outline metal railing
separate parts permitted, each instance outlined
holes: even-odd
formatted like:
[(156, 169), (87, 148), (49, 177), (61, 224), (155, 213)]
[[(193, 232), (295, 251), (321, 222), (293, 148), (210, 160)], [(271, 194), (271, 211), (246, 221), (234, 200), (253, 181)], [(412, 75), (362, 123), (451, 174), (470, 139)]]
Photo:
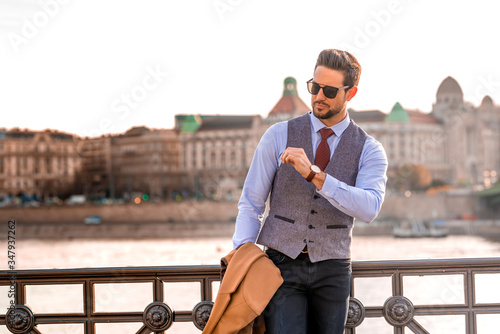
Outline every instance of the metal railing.
[[(212, 309), (215, 291), (214, 287), (220, 279), (220, 266), (178, 266), (176, 267), (143, 267), (43, 270), (0, 271), (0, 286), (7, 287), (11, 292), (15, 289), (9, 309), (0, 318), (0, 325), (5, 325), (10, 332), (21, 334), (40, 334), (44, 333), (36, 326), (50, 324), (82, 324), (86, 334), (96, 334), (96, 324), (123, 323), (140, 323), (135, 334), (166, 333), (174, 322), (191, 322), (201, 331), (204, 327)], [(483, 314), (493, 314), (500, 315), (500, 300), (483, 302), (477, 301), (477, 278), (500, 275), (500, 258), (479, 258), (473, 259), (387, 261), (353, 262), (353, 270), (351, 296), (346, 334), (354, 334), (364, 320), (373, 318), (384, 319), (396, 334), (403, 334), (406, 328), (417, 334), (430, 333), (424, 326), (417, 321), (415, 317), (443, 315), (460, 315), (465, 317), (465, 334), (478, 333), (477, 316)], [(112, 312), (96, 310), (96, 286), (108, 283), (149, 283), (152, 287), (152, 299), (143, 312)], [(26, 305), (27, 295), (27, 287), (35, 286), (66, 285), (82, 285), (82, 312), (58, 313), (35, 313)], [(414, 305), (413, 301), (405, 295), (405, 288), (421, 279), (451, 277), (461, 285), (459, 292), (456, 286), (443, 289), (453, 289), (452, 299), (446, 291), (431, 303)], [(199, 301), (191, 310), (173, 310), (165, 301), (165, 283), (186, 282), (199, 283), (200, 288)], [(391, 289), (385, 301), (373, 306), (364, 306), (362, 297), (356, 294), (362, 280), (385, 279), (389, 281)], [(369, 287), (377, 289), (375, 284), (363, 282)], [(499, 289), (495, 284), (489, 291)]]
[[(473, 259), (412, 260), (406, 261), (374, 261), (353, 263), (353, 282), (351, 290), (351, 296), (356, 296), (356, 280), (363, 278), (376, 278), (387, 277), (391, 280), (392, 295), (387, 298), (383, 305), (366, 307), (356, 298), (351, 297), (347, 333), (352, 334), (356, 333), (356, 329), (365, 318), (372, 318), (383, 317), (394, 329), (394, 334), (403, 334), (405, 326), (415, 334), (431, 333), (415, 319), (416, 316), (459, 315), (465, 316), (465, 334), (478, 333), (477, 316), (481, 314), (495, 314), (500, 315), (500, 300), (484, 302), (478, 301), (476, 279), (481, 275), (485, 275), (500, 283), (500, 277), (494, 275), (500, 273), (500, 258), (478, 258)], [(429, 278), (453, 277), (459, 287), (446, 286), (446, 282), (434, 288), (441, 289), (442, 293), (433, 298), (432, 303), (414, 305), (410, 299), (405, 296), (405, 288), (410, 283), (405, 281), (410, 280)], [(426, 293), (432, 294), (430, 286), (426, 289), (419, 288), (418, 292), (426, 297)], [(491, 293), (497, 289), (496, 284), (487, 288)], [(431, 298), (418, 298), (425, 300)]]

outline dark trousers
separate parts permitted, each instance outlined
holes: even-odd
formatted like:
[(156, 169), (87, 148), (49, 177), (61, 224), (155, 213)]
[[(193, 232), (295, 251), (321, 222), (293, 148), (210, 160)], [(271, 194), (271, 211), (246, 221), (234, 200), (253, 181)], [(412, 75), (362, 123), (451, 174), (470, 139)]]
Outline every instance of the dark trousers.
[(265, 252), (280, 270), (284, 281), (264, 311), (266, 334), (340, 334), (344, 333), (349, 301), (350, 281), (352, 272), (350, 259), (329, 260), (312, 263), (306, 253), (302, 253), (295, 260), (273, 249), (269, 249)]

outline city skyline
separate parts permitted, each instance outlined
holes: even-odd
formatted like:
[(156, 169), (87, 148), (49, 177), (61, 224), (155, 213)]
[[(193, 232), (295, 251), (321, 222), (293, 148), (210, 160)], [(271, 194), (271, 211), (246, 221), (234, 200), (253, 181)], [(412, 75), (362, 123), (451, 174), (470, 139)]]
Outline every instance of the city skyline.
[(348, 106), (356, 110), (376, 109), (388, 114), (398, 101), (404, 108), (431, 112), (439, 84), (449, 75), (458, 81), (464, 93), (464, 100), (478, 107), (485, 95), (489, 95), (497, 105), (500, 100), (500, 49), (490, 41), (499, 25), (496, 15), (499, 4), (479, 0), (473, 7), (463, 2), (444, 1), (440, 2), (402, 0), (361, 1), (356, 12), (349, 3), (317, 1), (306, 4), (296, 1), (278, 1), (271, 3), (221, 0), (205, 1), (196, 5), (179, 2), (94, 2), (76, 3), (59, 0), (38, 1), (28, 0), (19, 4), (1, 0), (0, 33), (3, 37), (0, 48), (4, 61), (0, 65), (0, 88), (4, 94), (0, 102), (4, 117), (1, 127), (37, 130), (51, 129), (75, 134), (81, 137), (123, 132), (135, 126), (173, 129), (175, 114), (258, 114), (265, 117), (280, 97), (284, 78), (290, 76), (297, 79), (299, 96), (309, 106), (309, 97), (304, 84), (312, 75), (317, 55), (324, 48), (348, 49), (358, 58), (363, 68), (358, 94)]
[[(176, 130), (177, 117), (204, 116), (212, 117), (215, 116), (260, 116), (264, 120), (269, 117), (273, 118), (272, 109), (268, 113), (262, 114), (255, 113), (253, 114), (224, 114), (216, 113), (212, 114), (208, 113), (192, 114), (183, 113), (172, 115), (173, 122), (170, 127), (155, 127), (154, 125), (150, 126), (143, 124), (133, 124), (128, 128), (120, 132), (106, 133), (102, 133), (96, 136), (92, 136), (86, 135), (82, 136), (77, 133), (73, 133), (65, 130), (66, 129), (57, 129), (53, 128), (37, 129), (18, 127), (18, 126), (10, 128), (0, 127), (0, 131), (10, 131), (15, 130), (23, 132), (41, 133), (42, 132), (57, 133), (74, 136), (75, 138), (90, 139), (102, 137), (117, 136), (121, 136), (129, 132), (144, 128), (151, 130)], [(351, 112), (350, 117), (356, 119), (358, 114), (360, 115), (365, 113), (370, 114), (373, 112), (379, 112), (388, 116), (394, 108), (401, 108), (413, 112), (431, 115), (432, 110), (427, 111), (418, 109), (407, 108), (403, 106), (398, 102), (395, 102), (393, 106), (388, 111), (384, 111), (373, 108), (369, 108), (362, 110), (355, 110), (352, 108), (348, 108)], [(482, 103), (484, 98), (491, 95), (484, 95), (480, 103), (477, 106), (464, 98), (464, 103), (472, 105), (474, 107), (479, 107)], [(453, 77), (447, 76), (436, 89), (436, 93), (443, 83), (449, 80), (456, 81)], [(463, 89), (461, 84), (457, 82), (459, 91)], [(500, 105), (493, 100), (494, 105), (498, 107)], [(280, 99), (276, 99), (274, 107), (279, 100)], [(306, 102), (299, 96), (297, 97), (304, 102)], [(282, 85), (282, 89), (288, 89)], [(352, 114), (353, 111), (357, 114)], [(291, 77), (286, 77), (289, 78), (295, 78)]]

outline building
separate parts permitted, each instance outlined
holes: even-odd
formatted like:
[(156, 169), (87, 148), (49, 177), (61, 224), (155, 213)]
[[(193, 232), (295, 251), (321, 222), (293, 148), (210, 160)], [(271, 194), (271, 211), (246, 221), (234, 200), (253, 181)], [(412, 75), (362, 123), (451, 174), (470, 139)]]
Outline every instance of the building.
[(178, 132), (170, 129), (150, 129), (146, 127), (135, 127), (122, 134), (86, 139), (83, 147), (82, 178), (86, 195), (90, 198), (114, 197), (130, 199), (137, 196), (148, 198), (167, 198), (181, 189), (179, 164), (180, 150)]
[(176, 115), (175, 129), (180, 132), (181, 155), (180, 160), (182, 173), (181, 180), (183, 187), (182, 196), (195, 196), (199, 198), (224, 199), (238, 199), (256, 147), (263, 133), (262, 118), (258, 115)]
[(146, 194), (151, 198), (167, 198), (180, 189), (180, 146), (178, 132), (171, 129), (156, 129), (152, 130), (145, 127), (134, 127), (124, 134), (112, 137), (112, 176), (117, 197), (128, 197), (133, 196), (135, 192)]
[(297, 81), (291, 77), (287, 77), (284, 81), (283, 94), (264, 120), (260, 115), (176, 115), (176, 123), (175, 128), (180, 132), (182, 169), (185, 173), (182, 179), (186, 190), (193, 191), (195, 196), (207, 198), (224, 199), (238, 199), (240, 194), (257, 145), (264, 132), (274, 123), (304, 114), (310, 110), (297, 94)]
[(377, 110), (363, 111), (350, 111), (351, 118), (357, 123), (369, 134), (379, 141), (384, 147), (389, 163), (388, 178), (388, 187), (397, 190), (406, 190), (425, 187), (438, 180), (442, 183), (448, 183), (449, 165), (445, 163), (444, 156), (445, 149), (441, 142), (444, 135), (444, 129), (437, 119), (428, 114), (415, 110), (406, 110), (397, 102), (389, 114)]
[[(396, 103), (390, 112), (384, 112), (377, 110), (367, 110), (363, 111), (349, 110), (350, 117), (361, 126), (369, 134), (378, 140), (385, 148), (389, 162), (389, 185), (395, 189), (412, 188), (424, 188), (432, 184), (444, 184), (467, 187), (487, 186), (497, 182), (500, 169), (500, 107), (495, 104), (489, 96), (485, 96), (480, 106), (476, 107), (464, 100), (462, 90), (454, 78), (447, 77), (438, 88), (434, 105), (430, 112), (405, 109), (400, 103)], [(295, 117), (310, 110), (297, 95), (295, 78), (285, 78), (283, 96), (263, 122), (268, 125)]]
[(111, 197), (114, 192), (111, 176), (111, 168), (112, 164), (111, 153), (111, 147), (112, 137), (108, 135), (95, 138), (86, 138), (83, 142), (81, 154), (82, 167), (81, 176), (77, 181), (77, 187), (81, 188), (81, 193), (90, 198)]
[[(265, 118), (258, 115), (175, 115), (175, 129), (150, 129), (146, 127), (135, 127), (122, 134), (81, 139), (76, 136), (54, 131), (0, 130), (0, 197), (22, 193), (39, 196), (64, 196), (73, 193), (82, 193), (92, 200), (104, 197), (131, 199), (140, 196), (144, 198), (184, 198), (237, 199), (240, 194), (257, 145), (262, 135), (272, 124), (305, 114), (311, 109), (298, 97), (296, 79), (289, 77), (284, 80), (283, 94)], [(433, 184), (442, 184), (470, 188), (487, 188), (497, 182), (500, 169), (500, 109), (488, 95), (477, 107), (464, 100), (462, 91), (455, 79), (448, 77), (440, 84), (431, 112), (406, 109), (397, 102), (389, 113), (377, 110), (349, 111), (350, 117), (385, 147), (389, 162), (389, 187), (398, 190), (423, 189)]]
[(350, 116), (371, 135), (382, 143), (388, 156), (390, 179), (408, 180), (420, 173), (428, 173), (427, 182), (421, 179), (421, 186), (431, 182), (468, 187), (487, 185), (496, 182), (497, 174), (500, 170), (500, 107), (495, 105), (489, 96), (485, 96), (480, 106), (476, 107), (464, 100), (462, 90), (454, 78), (447, 77), (438, 88), (433, 109), (427, 113), (417, 110), (406, 110), (397, 102), (388, 115), (376, 110), (366, 111), (350, 111)]
[(489, 96), (484, 97), (480, 106), (476, 107), (463, 99), (463, 93), (458, 83), (453, 78), (449, 77), (442, 82), (437, 92), (436, 100), (431, 113), (442, 125), (444, 133), (442, 143), (445, 148), (444, 157), (449, 166), (448, 180), (454, 183), (470, 185), (484, 184), (484, 180), (493, 174), (495, 179), (500, 169), (500, 107), (495, 105)]
[(66, 196), (74, 192), (74, 183), (77, 174), (80, 169), (80, 159), (79, 152), (82, 142), (78, 136), (50, 130), (40, 131), (22, 130), (15, 128), (10, 130), (0, 129), (0, 197), (24, 195), (26, 197), (42, 198), (56, 196)]

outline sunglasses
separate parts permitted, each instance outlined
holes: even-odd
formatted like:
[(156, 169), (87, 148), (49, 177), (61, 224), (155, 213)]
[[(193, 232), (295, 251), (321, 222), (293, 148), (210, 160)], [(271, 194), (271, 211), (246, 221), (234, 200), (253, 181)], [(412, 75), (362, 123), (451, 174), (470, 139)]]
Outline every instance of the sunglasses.
[(319, 84), (312, 81), (314, 79), (310, 79), (307, 83), (307, 87), (310, 94), (314, 95), (318, 94), (321, 89), (323, 89), (323, 93), (326, 98), (332, 99), (336, 97), (338, 91), (343, 89), (347, 89), (351, 87), (349, 86), (345, 86), (338, 88), (331, 86), (323, 85), (325, 86), (320, 86)]

